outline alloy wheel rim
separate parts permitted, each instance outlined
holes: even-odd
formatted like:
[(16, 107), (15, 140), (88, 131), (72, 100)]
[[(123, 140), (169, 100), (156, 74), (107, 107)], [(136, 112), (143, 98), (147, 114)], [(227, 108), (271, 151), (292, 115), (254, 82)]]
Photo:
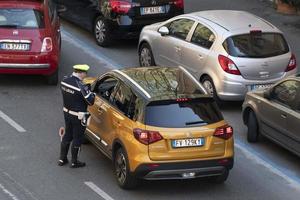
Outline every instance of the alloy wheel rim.
[(210, 95), (214, 95), (214, 89), (212, 84), (209, 80), (205, 80), (203, 83), (204, 88), (205, 88)]
[(147, 48), (143, 48), (141, 51), (140, 62), (141, 60), (141, 65), (147, 67), (151, 65), (151, 58), (152, 60), (150, 50)]
[(116, 173), (117, 178), (119, 182), (123, 184), (125, 182), (126, 178), (126, 172), (127, 170), (125, 157), (123, 153), (119, 153), (117, 156), (115, 163)]
[(106, 30), (104, 22), (101, 20), (100, 20), (96, 23), (95, 34), (96, 34), (96, 38), (100, 43), (104, 41), (105, 37), (105, 34)]

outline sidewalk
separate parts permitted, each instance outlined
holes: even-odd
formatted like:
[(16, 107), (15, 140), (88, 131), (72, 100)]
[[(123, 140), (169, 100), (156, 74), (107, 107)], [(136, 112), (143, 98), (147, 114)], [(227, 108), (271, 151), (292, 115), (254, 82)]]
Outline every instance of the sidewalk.
[[(292, 52), (296, 55), (298, 66), (298, 71), (300, 71), (300, 16), (295, 16), (285, 15), (277, 13), (273, 3), (269, 0), (185, 0), (185, 2), (189, 2), (190, 7), (185, 7), (189, 10), (196, 11), (200, 11), (194, 8), (201, 8), (201, 10), (221, 9), (244, 10), (250, 12), (267, 20), (276, 26), (282, 31), (283, 31), (292, 49)], [(196, 5), (192, 7), (191, 5)]]

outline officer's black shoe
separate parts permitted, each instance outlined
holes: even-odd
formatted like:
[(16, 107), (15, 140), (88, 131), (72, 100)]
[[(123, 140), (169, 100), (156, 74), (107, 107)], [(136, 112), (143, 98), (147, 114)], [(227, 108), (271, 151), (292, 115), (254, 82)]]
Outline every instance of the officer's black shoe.
[(72, 162), (70, 167), (73, 168), (79, 168), (87, 166), (86, 165), (86, 163), (78, 161), (74, 162)]
[(60, 159), (58, 162), (58, 166), (63, 166), (69, 163), (68, 159)]

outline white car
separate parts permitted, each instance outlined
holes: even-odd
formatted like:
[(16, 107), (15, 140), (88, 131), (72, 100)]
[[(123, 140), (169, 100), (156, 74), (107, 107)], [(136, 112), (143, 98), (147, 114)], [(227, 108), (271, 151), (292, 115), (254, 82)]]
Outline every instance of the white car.
[(175, 17), (164, 22), (146, 26), (141, 32), (138, 50), (139, 55), (139, 59), (141, 66), (152, 66), (156, 65), (165, 66), (181, 66), (187, 69), (202, 83), (206, 90), (220, 100), (243, 100), (247, 92), (256, 89), (269, 87), (274, 83), (284, 78), (297, 72), (296, 59), (285, 39), (282, 32), (269, 22), (250, 13), (242, 11), (224, 10), (209, 10), (182, 15)]

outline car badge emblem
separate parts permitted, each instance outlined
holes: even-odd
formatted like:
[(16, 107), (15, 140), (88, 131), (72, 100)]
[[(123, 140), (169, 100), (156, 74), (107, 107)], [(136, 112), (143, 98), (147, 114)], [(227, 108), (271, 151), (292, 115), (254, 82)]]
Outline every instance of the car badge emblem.
[(13, 33), (13, 35), (18, 35), (19, 34), (18, 30), (14, 30)]
[(192, 132), (187, 132), (186, 135), (189, 139), (190, 138), (192, 137)]
[(263, 72), (259, 72), (261, 78), (268, 78), (269, 76), (269, 72), (265, 71), (261, 71)]
[(152, 5), (156, 5), (157, 4), (156, 0), (152, 0), (151, 3)]

